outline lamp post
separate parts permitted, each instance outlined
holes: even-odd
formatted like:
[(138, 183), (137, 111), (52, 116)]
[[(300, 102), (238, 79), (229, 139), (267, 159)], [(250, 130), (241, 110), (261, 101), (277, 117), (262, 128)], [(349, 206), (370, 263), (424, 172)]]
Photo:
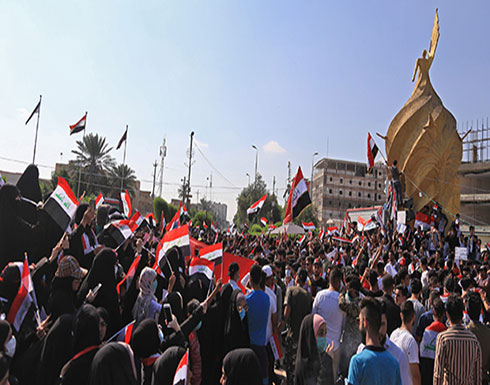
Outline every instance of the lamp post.
[(255, 167), (255, 174), (254, 183), (256, 183), (257, 179), (257, 175), (258, 159), (258, 148), (254, 145), (252, 145), (252, 148), (256, 150), (256, 154)]
[(248, 178), (248, 186), (250, 186), (250, 175), (247, 171), (246, 175)]
[(312, 200), (313, 186), (313, 177), (314, 163), (314, 159), (317, 154), (318, 156), (318, 152), (314, 152), (312, 155), (312, 164), (311, 171), (310, 188), (310, 197)]

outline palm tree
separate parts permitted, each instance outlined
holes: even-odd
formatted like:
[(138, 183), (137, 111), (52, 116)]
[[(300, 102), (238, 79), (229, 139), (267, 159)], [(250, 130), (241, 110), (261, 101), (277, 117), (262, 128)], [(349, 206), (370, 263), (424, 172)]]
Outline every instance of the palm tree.
[(136, 184), (137, 180), (134, 170), (125, 164), (116, 164), (118, 165), (113, 165), (109, 171), (109, 183), (111, 187), (113, 192), (117, 192), (121, 191), (121, 182), (123, 182), (122, 186), (122, 190), (127, 189), (130, 195), (134, 195), (134, 192), (137, 188)]
[(114, 160), (109, 154), (112, 149), (108, 144), (105, 137), (90, 133), (83, 136), (82, 140), (76, 141), (77, 149), (71, 151), (76, 155), (76, 159), (70, 162), (72, 173), (80, 176), (84, 189), (89, 193), (100, 191), (106, 182), (106, 172), (110, 170), (114, 165)]

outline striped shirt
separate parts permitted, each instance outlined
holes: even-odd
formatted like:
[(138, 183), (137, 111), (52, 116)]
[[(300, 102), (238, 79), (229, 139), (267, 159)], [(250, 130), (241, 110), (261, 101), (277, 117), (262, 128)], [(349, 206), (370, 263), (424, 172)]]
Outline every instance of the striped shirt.
[(433, 382), (434, 385), (480, 385), (482, 382), (482, 356), (479, 342), (473, 333), (464, 329), (463, 325), (455, 325), (438, 334), (437, 338)]

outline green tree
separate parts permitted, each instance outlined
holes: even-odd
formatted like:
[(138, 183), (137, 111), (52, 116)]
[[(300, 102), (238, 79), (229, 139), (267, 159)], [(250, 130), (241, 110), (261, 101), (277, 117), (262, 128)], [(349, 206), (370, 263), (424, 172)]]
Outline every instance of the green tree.
[(155, 218), (159, 223), (161, 217), (161, 213), (163, 210), (166, 223), (169, 223), (177, 211), (179, 209), (175, 206), (167, 203), (168, 202), (164, 199), (159, 197), (155, 197), (153, 201), (153, 210), (155, 217)]
[(107, 188), (104, 189), (107, 180), (106, 173), (115, 165), (114, 160), (109, 154), (112, 149), (108, 144), (105, 137), (90, 133), (83, 136), (82, 140), (76, 141), (77, 148), (71, 152), (76, 155), (76, 159), (69, 162), (70, 170), (70, 174), (76, 179), (78, 185), (79, 175), (81, 180), (80, 192), (84, 190), (88, 193), (94, 193), (100, 191), (107, 192)]
[[(237, 198), (237, 211), (234, 218), (234, 223), (239, 226), (246, 222), (250, 224), (258, 223), (261, 217), (267, 218), (268, 222), (271, 223), (279, 221), (282, 219), (282, 212), (277, 202), (277, 199), (275, 195), (269, 195), (266, 184), (261, 175), (257, 174), (257, 179), (254, 183), (244, 188)], [(266, 193), (268, 196), (260, 212), (250, 221), (247, 216), (247, 209), (255, 202), (261, 198)]]
[(118, 164), (112, 166), (109, 171), (109, 184), (112, 188), (112, 192), (119, 192), (121, 189), (121, 180), (123, 181), (123, 185), (122, 190), (128, 189), (129, 194), (133, 196), (136, 189), (136, 177), (134, 171), (128, 165), (124, 164)]
[(293, 220), (293, 222), (300, 226), (302, 226), (302, 221), (307, 222), (313, 222), (316, 228), (318, 225), (317, 213), (316, 209), (311, 205), (304, 209), (303, 211), (298, 217)]
[(193, 218), (193, 226), (197, 226), (198, 225), (203, 229), (202, 223), (203, 224), (204, 220), (209, 227), (211, 223), (214, 220), (212, 215), (213, 214), (207, 211), (199, 211)]

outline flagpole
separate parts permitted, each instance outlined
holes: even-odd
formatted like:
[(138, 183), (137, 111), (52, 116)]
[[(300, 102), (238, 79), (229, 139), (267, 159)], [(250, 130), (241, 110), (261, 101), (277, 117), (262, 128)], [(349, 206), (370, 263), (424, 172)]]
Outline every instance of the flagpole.
[(35, 134), (35, 138), (33, 154), (33, 159), (32, 164), (35, 164), (35, 160), (37, 144), (38, 132), (40, 116), (41, 104), (42, 95), (40, 95), (39, 108), (39, 110), (37, 116), (36, 130)]
[[(77, 196), (79, 197), (80, 192), (81, 176), (81, 162), (79, 165), (79, 175), (77, 189)], [(86, 110), (85, 119), (85, 123), (83, 133), (83, 138), (85, 137), (86, 123), (86, 118), (88, 113)]]
[(126, 156), (127, 140), (128, 140), (127, 135), (128, 129), (128, 125), (126, 125), (126, 136), (124, 145), (123, 162), (123, 166), (121, 172), (121, 193), (123, 189), (124, 176), (124, 173)]

